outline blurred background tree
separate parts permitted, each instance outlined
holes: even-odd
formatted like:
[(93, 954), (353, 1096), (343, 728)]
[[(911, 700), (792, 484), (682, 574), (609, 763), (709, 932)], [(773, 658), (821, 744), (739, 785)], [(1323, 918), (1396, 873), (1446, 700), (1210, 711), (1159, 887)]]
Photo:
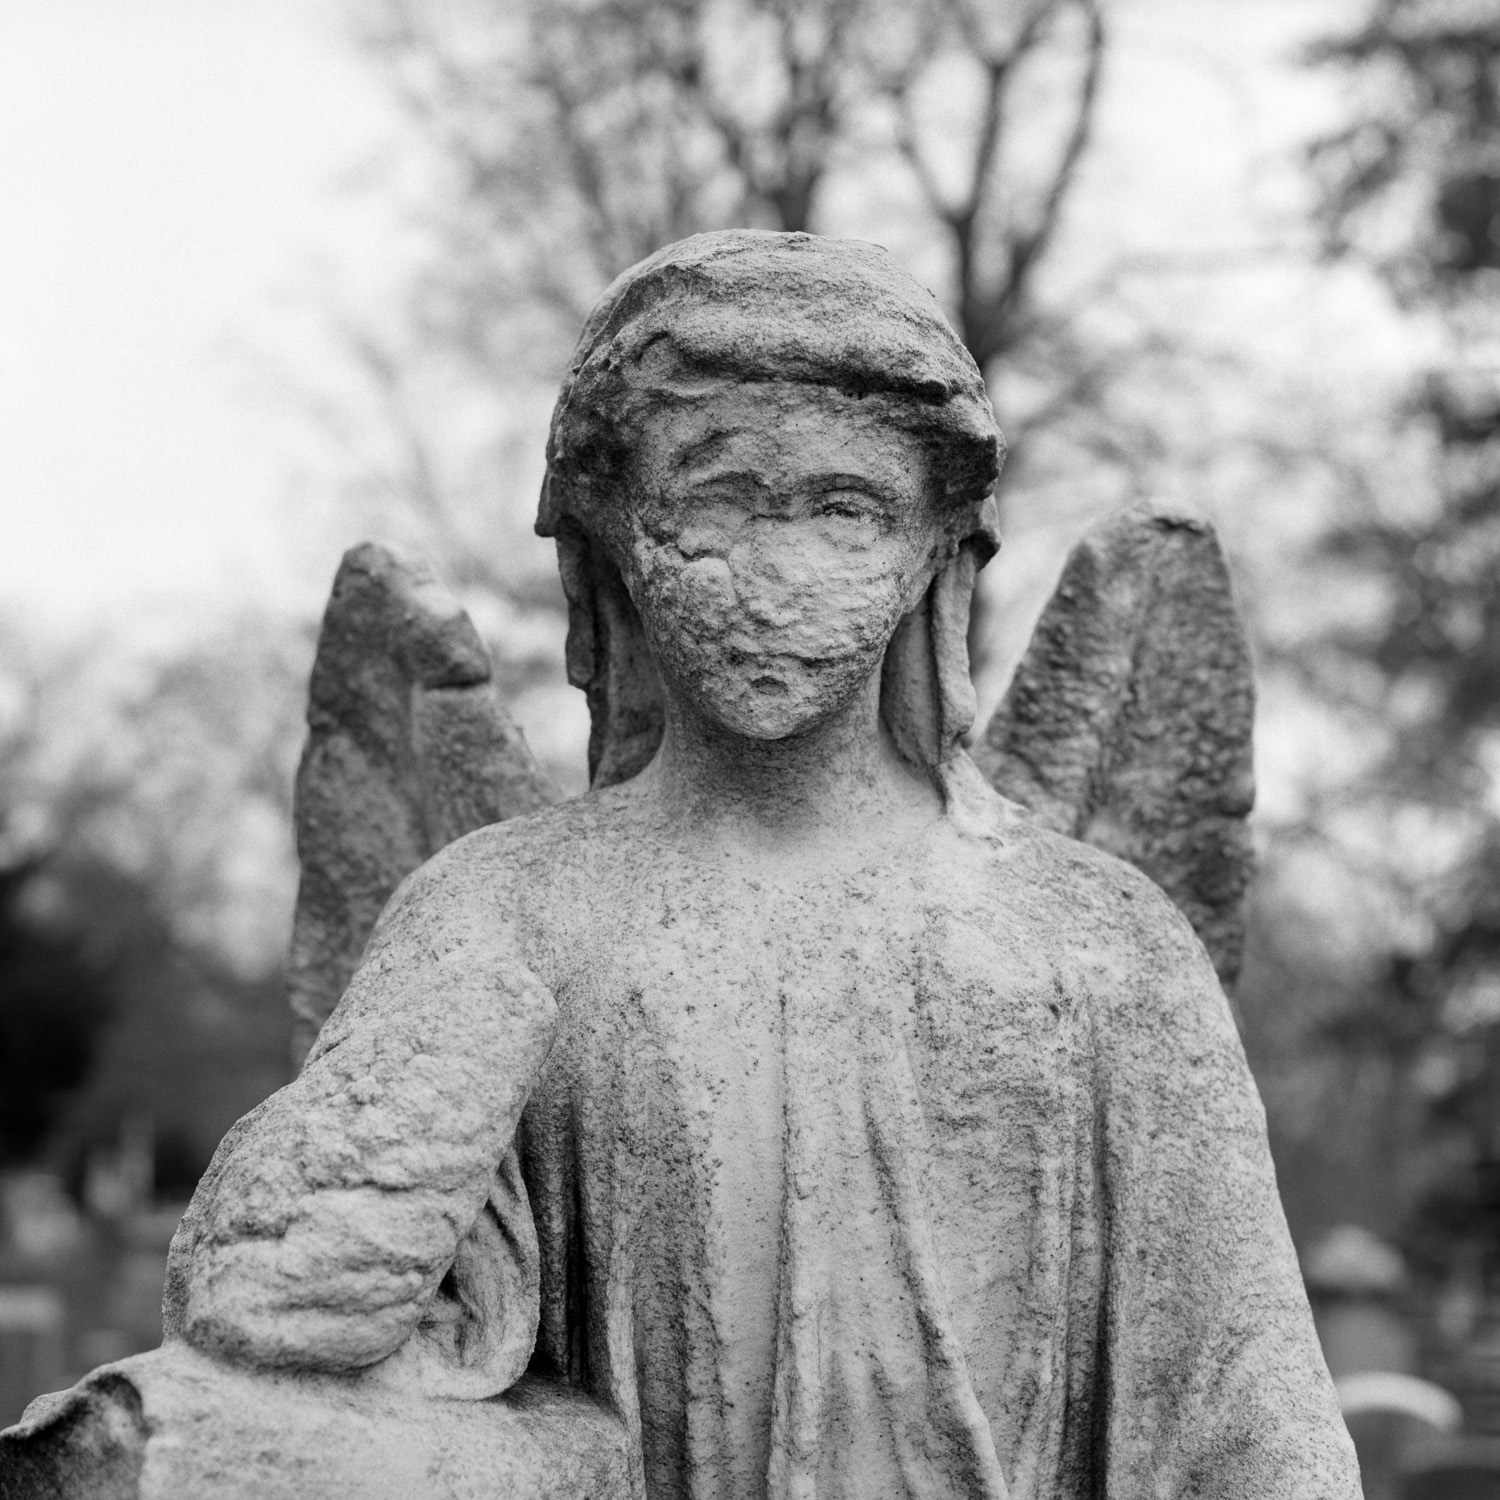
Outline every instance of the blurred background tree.
[[(447, 169), (439, 177), (442, 259), (423, 286), (435, 325), (488, 368), (513, 369), (518, 355), (510, 320), (519, 312), (554, 313), (560, 322), (540, 354), (550, 380), (603, 286), (636, 260), (685, 235), (731, 226), (829, 233), (851, 212), (840, 195), (875, 193), (883, 216), (898, 193), (902, 238), (925, 243), (962, 337), (982, 368), (1039, 337), (1041, 274), (1092, 130), (1107, 39), (1100, 0), (923, 0), (916, 4), (875, 0), (462, 0), (378, 0), (366, 40)], [(893, 191), (892, 170), (911, 179)]]
[(7, 707), (0, 742), (0, 1132), (0, 1150), (10, 1165), (42, 1162), (81, 1184), (91, 1154), (112, 1150), (123, 1127), (147, 1128), (154, 1143), (156, 1190), (170, 1196), (189, 1192), (225, 1128), (287, 1078), (290, 1033), (279, 966), (289, 920), (291, 785), (298, 745), (309, 635), (268, 620), (241, 620), (215, 639), (122, 661), (120, 650), (92, 641), (49, 656), (28, 648), (13, 631), (0, 631), (0, 684)]
[[(1309, 61), (1342, 72), (1349, 86), (1348, 119), (1313, 145), (1308, 159), (1317, 188), (1316, 224), (1326, 256), (1374, 270), (1426, 349), (1425, 368), (1388, 411), (1386, 438), (1361, 457), (1336, 457), (1332, 517), (1304, 552), (1299, 575), (1328, 600), (1326, 618), (1300, 638), (1273, 644), (1267, 669), (1292, 675), (1354, 748), (1344, 773), (1273, 841), (1262, 886), (1261, 969), (1244, 997), (1253, 1045), (1284, 1084), (1300, 1072), (1303, 1118), (1283, 1142), (1283, 1176), (1305, 1220), (1318, 1217), (1312, 1198), (1348, 1202), (1349, 1185), (1334, 1182), (1354, 1164), (1356, 1202), (1366, 1221), (1400, 1238), (1419, 1269), (1448, 1355), (1470, 1338), (1500, 1294), (1500, 724), (1500, 48), (1500, 7), (1477, 0), (1379, 0), (1358, 28), (1317, 45)], [(1349, 890), (1350, 929), (1340, 940), (1310, 894), (1316, 882)]]
[[(867, 236), (887, 244), (932, 285), (1003, 401), (1013, 458), (1005, 492), (1010, 505), (1064, 462), (1115, 470), (1114, 499), (1128, 489), (1138, 421), (1109, 400), (1151, 341), (1097, 316), (1113, 287), (1105, 275), (1084, 289), (1055, 275), (1056, 252), (1095, 125), (1109, 41), (1104, 0), (370, 0), (364, 40), (418, 128), (431, 255), (413, 274), (403, 318), (382, 336), (364, 326), (347, 341), (371, 383), (371, 416), (404, 434), (397, 463), (364, 485), (424, 548), (437, 552), (456, 581), (531, 609), (559, 602), (550, 567), (523, 577), (512, 525), (532, 511), (546, 413), (581, 321), (611, 278), (637, 260), (685, 234), (732, 225)], [(977, 672), (1020, 644), (996, 622), (984, 591), (971, 636)]]
[(0, 1164), (29, 1163), (41, 1153), (59, 1119), (61, 1102), (84, 1080), (95, 1058), (98, 1033), (110, 1014), (106, 981), (82, 957), (75, 942), (41, 928), (25, 911), (21, 898), (35, 870), (23, 865), (0, 874)]

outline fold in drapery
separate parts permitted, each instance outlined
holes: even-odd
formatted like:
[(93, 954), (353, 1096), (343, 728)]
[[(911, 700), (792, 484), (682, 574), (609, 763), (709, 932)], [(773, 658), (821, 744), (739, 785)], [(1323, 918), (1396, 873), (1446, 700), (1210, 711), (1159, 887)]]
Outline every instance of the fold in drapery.
[(631, 1429), (636, 1500), (1092, 1500), (1108, 1494), (1354, 1500), (1357, 1482), (1280, 1213), (1260, 1110), (1223, 993), (1190, 929), (1138, 875), (1077, 847), (1028, 835), (989, 842), (958, 828), (929, 865), (920, 853), (800, 897), (723, 875), (684, 891), (645, 883), (561, 956), (540, 955), (559, 975), (560, 1037), (528, 1112), (524, 1161), (542, 1240), (542, 1363), (610, 1399)]
[(459, 1243), (451, 1267), (413, 1334), (391, 1362), (393, 1375), (398, 1364), (424, 1395), (437, 1398), (483, 1400), (510, 1388), (524, 1370), (537, 1336), (540, 1274), (537, 1235), (517, 1153), (512, 1148), (502, 1160), (489, 1196), (478, 1219)]
[(785, 1002), (786, 1146), (782, 1268), (778, 1305), (772, 1444), (767, 1491), (770, 1500), (857, 1500), (873, 1496), (1006, 1500), (1005, 1481), (948, 1312), (920, 1186), (924, 1126), (911, 1068), (887, 1012), (852, 988), (844, 993), (795, 995)]
[[(493, 892), (468, 907), (431, 875), (397, 902), (302, 1077), (230, 1131), (174, 1242), (165, 1310), (170, 1334), (265, 1365), (346, 1373), (418, 1362), (417, 1392), (483, 1397), (518, 1375), (539, 1302), (538, 1364), (610, 1401), (626, 1426), (634, 1500), (997, 1500), (1082, 1500), (1151, 1494), (1163, 1500), (1356, 1500), (1358, 1474), (1313, 1332), (1277, 1195), (1258, 1102), (1225, 998), (1193, 933), (1143, 877), (1080, 846), (1025, 830), (979, 838), (951, 816), (924, 852), (792, 890), (688, 864), (644, 880), (629, 842), (605, 884), (623, 897), (605, 910), (593, 898), (611, 849), (602, 832), (571, 876), (545, 824), (524, 866), (547, 917), (523, 952), (493, 930)], [(518, 1144), (525, 1192), (506, 1151), (532, 1079)]]
[[(913, 982), (891, 983), (912, 931), (892, 932), (869, 902), (865, 871), (837, 941), (797, 940), (795, 913), (766, 906), (723, 969), (736, 977), (716, 1008), (738, 1051), (759, 1058), (742, 1076), (749, 1095), (704, 1103), (724, 1086), (718, 1052), (695, 1027), (694, 1004), (644, 984), (617, 998), (579, 998), (527, 1117), (525, 1160), (541, 1231), (543, 1266), (541, 1365), (608, 1395), (625, 1417), (641, 1460), (641, 1495), (698, 1500), (1006, 1500), (1001, 1463), (952, 1313), (923, 1184), (932, 1159), (912, 1044)], [(748, 1209), (741, 1189), (750, 1176), (771, 1187)], [(633, 932), (661, 930), (647, 915), (630, 914)], [(760, 1166), (724, 1159), (761, 1151)], [(714, 1134), (727, 1117), (737, 1121), (731, 1138)], [(760, 1120), (755, 1128), (734, 1114), (741, 1105)]]

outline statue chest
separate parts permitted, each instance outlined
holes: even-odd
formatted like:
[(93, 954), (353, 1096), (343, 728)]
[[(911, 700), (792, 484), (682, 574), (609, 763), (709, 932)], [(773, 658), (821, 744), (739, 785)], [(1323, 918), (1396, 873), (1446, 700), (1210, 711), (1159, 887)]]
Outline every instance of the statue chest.
[(1013, 921), (986, 890), (966, 900), (962, 882), (948, 876), (940, 893), (921, 871), (880, 871), (786, 888), (736, 878), (694, 883), (644, 875), (607, 917), (567, 925), (543, 970), (561, 1009), (559, 1040), (546, 1077), (573, 1098), (581, 1120), (597, 1113), (589, 1100), (609, 1101), (611, 1136), (653, 1153), (676, 1141), (670, 1159), (726, 1180), (741, 1170), (762, 1187), (742, 1191), (761, 1197), (781, 1191), (777, 1163), (787, 1160), (787, 1135), (816, 1102), (854, 1080), (897, 1079), (921, 1115), (907, 1123), (911, 1149), (935, 1155), (1024, 1147), (1006, 1135), (1059, 1109), (1080, 1041), (1079, 996), (1070, 992), (1053, 947)]
[[(1089, 1138), (1088, 1040), (1079, 1005), (1034, 934), (1006, 922), (985, 891), (969, 902), (951, 880), (941, 894), (918, 874), (885, 872), (797, 889), (755, 889), (734, 879), (689, 891), (647, 878), (610, 915), (553, 949), (561, 1028), (532, 1109), (531, 1140), (571, 1167), (542, 1193), (568, 1192), (577, 1204), (568, 1233), (593, 1285), (631, 1288), (611, 1312), (637, 1356), (647, 1409), (688, 1410), (694, 1403), (682, 1383), (712, 1349), (712, 1383), (746, 1430), (725, 1449), (756, 1456), (799, 1301), (822, 1331), (815, 1338), (866, 1351), (921, 1349), (910, 1327), (944, 1326), (964, 1349), (980, 1402), (998, 1401), (1013, 1345), (1036, 1342), (1027, 1320), (1054, 1299), (1075, 1211), (1077, 1169)], [(881, 1386), (901, 1377), (882, 1365)]]

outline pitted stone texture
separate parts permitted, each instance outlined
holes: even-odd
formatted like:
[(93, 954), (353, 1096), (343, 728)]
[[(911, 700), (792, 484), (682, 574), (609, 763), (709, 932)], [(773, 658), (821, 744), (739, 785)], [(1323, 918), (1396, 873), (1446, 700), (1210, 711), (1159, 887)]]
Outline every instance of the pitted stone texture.
[(1171, 896), (1207, 947), (1222, 981), (1231, 986), (1240, 967), (1244, 938), (1243, 900), (1254, 860), (1247, 820), (1254, 798), (1252, 751), (1254, 687), (1250, 654), (1219, 542), (1206, 521), (1143, 506), (1109, 517), (1086, 535), (1073, 552), (1006, 697), (974, 751), (975, 760), (1001, 794), (1021, 804), (1046, 827), (1083, 840), (1135, 864)]
[(582, 1393), (546, 1380), (526, 1379), (496, 1401), (416, 1403), (372, 1381), (308, 1375), (246, 1374), (177, 1343), (96, 1371), (71, 1391), (34, 1402), (19, 1425), (0, 1435), (0, 1500), (498, 1500), (627, 1500), (623, 1430), (617, 1420)]
[[(706, 505), (702, 533), (680, 537), (700, 564), (683, 584), (706, 594), (731, 593), (750, 628), (741, 632), (730, 618), (659, 611), (662, 626), (650, 648), (642, 635), (640, 588), (663, 560), (651, 543), (675, 544), (659, 490), (675, 473), (671, 450), (707, 458), (721, 439), (764, 451), (750, 462), (770, 516), (787, 499), (775, 461), (781, 440), (816, 408), (841, 412), (845, 433), (824, 448), (832, 496), (839, 449), (863, 450), (862, 432), (884, 445), (903, 439), (923, 449), (919, 467), (904, 477), (929, 493), (947, 555), (959, 549), (984, 561), (996, 550), (993, 483), (1004, 451), (982, 376), (931, 296), (881, 246), (744, 229), (701, 234), (667, 247), (616, 278), (581, 331), (553, 417), (538, 531), (556, 538), (570, 613), (568, 676), (590, 696), (590, 773), (595, 787), (627, 779), (648, 764), (664, 724), (659, 671), (688, 668), (675, 646), (695, 632), (720, 642), (721, 662), (699, 664), (729, 681), (735, 659), (780, 657), (766, 667), (796, 697), (797, 664), (829, 672), (837, 666), (825, 630), (841, 610), (843, 644), (879, 633), (878, 588), (863, 602), (840, 585), (839, 574), (857, 574), (871, 536), (851, 536), (828, 506), (823, 531), (836, 533), (831, 563), (814, 526), (802, 525), (803, 556), (772, 561), (716, 532)], [(661, 420), (675, 428), (663, 451), (653, 452), (649, 432)], [(768, 613), (779, 617), (778, 641), (758, 630)], [(735, 404), (751, 415), (736, 423)]]
[(20, 1423), (0, 1433), (0, 1500), (138, 1500), (149, 1430), (136, 1385), (114, 1367), (107, 1366), (95, 1371), (74, 1390), (39, 1397), (28, 1406)]
[(554, 1037), (556, 1013), (552, 996), (507, 947), (504, 930), (477, 908), (444, 899), (439, 864), (424, 867), (403, 886), (379, 924), (364, 961), (297, 1077), (232, 1128), (220, 1145), (171, 1244), (163, 1312), (166, 1335), (246, 1365), (348, 1373), (397, 1357), (390, 1376), (417, 1394), (481, 1398), (503, 1392), (527, 1368), (537, 1325), (537, 1258), (529, 1204), (510, 1149), (522, 1108)]
[(488, 655), (469, 619), (428, 568), (389, 547), (368, 542), (348, 552), (341, 563), (323, 622), (311, 681), (307, 740), (296, 784), (296, 825), (301, 874), (289, 965), (295, 1060), (300, 1062), (350, 980), (377, 916), (400, 881), (434, 852), (474, 828), (547, 805), (558, 800), (495, 689)]
[(543, 1272), (539, 1361), (554, 1371), (581, 1370), (639, 1432), (645, 1496), (945, 1496), (1072, 1500), (1094, 1495), (1351, 1500), (1357, 1482), (1277, 1199), (1260, 1109), (1222, 990), (1185, 920), (1143, 875), (1096, 850), (1031, 826), (990, 796), (987, 825), (940, 817), (916, 837), (788, 860), (693, 838), (638, 781), (546, 814), (482, 831), (450, 851), (449, 896), (511, 909), (536, 973), (559, 1000), (559, 1033), (523, 1122), (523, 1165), (536, 1210)]

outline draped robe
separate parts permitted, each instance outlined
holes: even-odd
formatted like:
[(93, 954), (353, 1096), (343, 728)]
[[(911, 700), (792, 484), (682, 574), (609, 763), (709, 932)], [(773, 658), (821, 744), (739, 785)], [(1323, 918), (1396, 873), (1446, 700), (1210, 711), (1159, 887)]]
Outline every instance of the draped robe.
[(1019, 822), (993, 797), (984, 818), (946, 816), (881, 857), (754, 872), (694, 845), (628, 786), (470, 835), (427, 864), (398, 892), (300, 1078), (230, 1132), (174, 1242), (166, 1306), (168, 1334), (263, 1365), (347, 1369), (384, 1361), (421, 1396), (478, 1399), (506, 1389), (526, 1367), (580, 1384), (622, 1418), (636, 1500), (1132, 1500), (1142, 1496), (1356, 1500), (1358, 1474), (1315, 1337), (1271, 1171), (1262, 1112), (1223, 993), (1192, 930), (1150, 881), (1110, 856)]
[(515, 898), (529, 962), (558, 1000), (559, 1034), (523, 1120), (522, 1159), (541, 1245), (541, 1327), (536, 1361), (609, 1397), (625, 1417), (649, 1500), (836, 1500), (1173, 1495), (1355, 1496), (1359, 1491), (1275, 1190), (1262, 1113), (1222, 990), (1192, 931), (1154, 886), (1120, 862), (1007, 819), (997, 802), (987, 829), (945, 822), (866, 867), (768, 882), (687, 853), (648, 858), (602, 814), (580, 809), (575, 858), (519, 853)]

